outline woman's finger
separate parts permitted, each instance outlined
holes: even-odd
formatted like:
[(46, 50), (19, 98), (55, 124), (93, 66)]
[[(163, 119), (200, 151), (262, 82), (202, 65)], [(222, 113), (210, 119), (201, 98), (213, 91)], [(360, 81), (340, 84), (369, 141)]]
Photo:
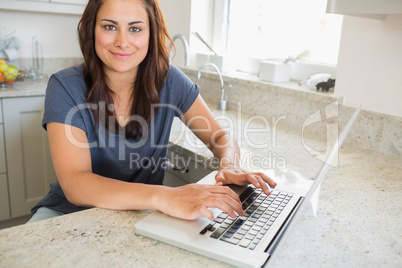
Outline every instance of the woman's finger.
[(222, 182), (223, 184), (227, 184), (227, 183), (224, 172), (223, 171), (219, 171), (216, 175), (215, 178), (216, 182)]
[(267, 184), (263, 179), (261, 176), (255, 175), (257, 179), (258, 180), (262, 190), (266, 195), (270, 195), (270, 193), (271, 193), (269, 188)]
[(268, 182), (268, 184), (271, 188), (275, 188), (277, 184), (277, 183), (268, 176), (265, 174), (261, 172), (257, 172), (259, 173), (255, 173), (258, 174), (267, 184)]
[(229, 196), (237, 202), (241, 203), (240, 202), (240, 198), (239, 197), (230, 187), (221, 185), (222, 186), (217, 185), (219, 186), (214, 185), (217, 187), (211, 187), (210, 192), (211, 190), (211, 193), (227, 195)]
[(200, 208), (200, 215), (204, 216), (209, 219), (209, 220), (214, 221), (214, 217), (212, 212), (204, 205), (203, 204)]
[(247, 182), (250, 183), (257, 188), (261, 188), (260, 181), (256, 178), (259, 176), (255, 176), (257, 175), (250, 173), (248, 173), (244, 175)]
[(227, 213), (230, 217), (234, 218), (237, 217), (236, 213), (240, 215), (244, 215), (244, 212), (241, 206), (241, 203), (239, 203), (227, 196), (223, 195), (221, 196), (216, 196), (209, 198), (205, 200), (204, 205), (211, 208), (217, 208)]

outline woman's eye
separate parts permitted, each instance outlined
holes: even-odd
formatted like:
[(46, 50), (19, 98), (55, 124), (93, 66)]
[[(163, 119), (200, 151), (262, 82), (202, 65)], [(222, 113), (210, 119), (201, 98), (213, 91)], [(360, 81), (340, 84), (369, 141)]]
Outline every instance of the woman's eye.
[(132, 32), (139, 32), (142, 30), (140, 28), (136, 27), (131, 27), (129, 30)]
[(107, 25), (103, 27), (107, 30), (114, 30), (117, 28), (115, 26), (111, 25)]

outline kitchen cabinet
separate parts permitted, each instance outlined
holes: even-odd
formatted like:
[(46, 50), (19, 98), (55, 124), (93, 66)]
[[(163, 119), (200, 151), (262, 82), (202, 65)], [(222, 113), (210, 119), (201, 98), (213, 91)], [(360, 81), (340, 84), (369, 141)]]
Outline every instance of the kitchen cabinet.
[(53, 13), (66, 14), (81, 15), (83, 12), (88, 0), (0, 0), (0, 10), (14, 10), (21, 11), (38, 12)]
[(327, 0), (327, 13), (331, 13), (345, 15), (351, 15), (371, 18), (384, 20), (387, 14), (402, 14), (402, 0)]
[(8, 184), (6, 170), (5, 148), (4, 135), (4, 130), (1, 111), (2, 111), (1, 106), (1, 101), (0, 104), (0, 221), (8, 219), (10, 219), (9, 195), (8, 192)]
[(56, 176), (52, 165), (46, 130), (41, 127), (41, 123), (43, 114), (44, 96), (34, 96), (36, 97), (4, 98), (2, 102), (3, 107), (4, 127), (5, 152), (9, 194), (10, 217), (13, 218), (30, 214), (30, 210), (49, 190), (49, 184), (56, 181)]
[(1, 174), (0, 177), (0, 221), (10, 219), (10, 212), (9, 201), (8, 188), (7, 177), (5, 174)]

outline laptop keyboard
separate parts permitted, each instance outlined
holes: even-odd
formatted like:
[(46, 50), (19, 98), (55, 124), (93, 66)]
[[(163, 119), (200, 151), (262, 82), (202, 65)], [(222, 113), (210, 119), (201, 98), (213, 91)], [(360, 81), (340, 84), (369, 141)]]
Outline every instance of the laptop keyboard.
[(203, 229), (200, 234), (205, 235), (208, 231), (213, 233), (209, 236), (212, 238), (217, 239), (252, 250), (256, 248), (259, 243), (289, 202), (292, 196), (293, 195), (273, 190), (269, 196), (268, 196), (260, 189), (249, 187), (240, 195), (240, 198), (245, 215), (234, 218), (229, 217), (227, 213), (221, 212), (216, 219)]

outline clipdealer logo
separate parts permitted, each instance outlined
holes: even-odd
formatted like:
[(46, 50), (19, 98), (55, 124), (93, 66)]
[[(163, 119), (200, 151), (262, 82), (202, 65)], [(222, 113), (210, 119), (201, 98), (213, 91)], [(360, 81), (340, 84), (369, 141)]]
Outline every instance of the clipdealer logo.
[[(67, 115), (65, 121), (65, 134), (69, 141), (74, 145), (81, 148), (107, 147), (114, 148), (118, 147), (119, 160), (128, 161), (134, 166), (144, 166), (151, 162), (136, 155), (137, 149), (145, 145), (148, 139), (150, 148), (168, 148), (170, 144), (159, 144), (155, 142), (158, 138), (157, 133), (149, 132), (149, 129), (154, 129), (154, 119), (149, 127), (145, 120), (139, 116), (132, 116), (128, 120), (140, 122), (148, 138), (139, 139), (136, 141), (130, 141), (126, 139), (124, 133), (110, 133), (104, 126), (106, 121), (104, 117), (106, 107), (105, 103), (94, 104), (84, 103), (76, 106), (71, 109)], [(270, 121), (267, 117), (259, 115), (248, 116), (245, 118), (242, 112), (241, 104), (239, 101), (237, 111), (229, 115), (224, 113), (215, 114), (214, 118), (231, 137), (225, 144), (213, 144), (218, 147), (235, 146), (234, 140), (236, 140), (240, 148), (248, 148), (260, 150), (267, 155), (254, 155), (250, 152), (243, 153), (240, 159), (241, 166), (245, 168), (286, 169), (287, 163), (285, 158), (275, 151), (278, 141), (278, 126), (282, 121), (286, 120), (286, 116), (284, 115), (278, 117), (272, 116)], [(302, 145), (309, 154), (324, 162), (333, 144), (338, 140), (338, 102), (336, 101), (325, 106), (323, 110), (318, 110), (313, 113), (303, 122), (301, 134)], [(98, 140), (87, 142), (81, 142), (74, 137), (71, 126), (73, 122), (73, 117), (78, 115), (79, 111), (87, 113), (90, 109), (99, 109), (101, 115), (99, 125), (102, 129), (98, 133)], [(204, 128), (194, 130), (194, 132), (188, 131), (185, 124), (176, 125), (180, 129), (175, 129), (176, 136), (170, 138), (172, 143), (181, 143), (184, 141), (187, 145), (196, 149), (206, 147), (194, 134), (212, 131), (212, 125), (207, 118), (201, 116), (197, 116), (190, 121), (203, 120)], [(325, 138), (325, 150), (320, 150), (309, 145), (305, 132), (317, 124), (325, 124), (326, 131)], [(172, 105), (162, 104), (158, 108), (171, 109), (178, 115), (181, 115), (180, 109)], [(329, 165), (338, 166), (338, 157), (334, 157), (337, 158)], [(165, 159), (156, 166), (164, 166)], [(112, 103), (108, 108), (112, 110), (114, 107)], [(118, 138), (111, 138), (111, 135), (118, 135)], [(116, 122), (112, 117), (108, 122)], [(213, 138), (220, 133), (212, 133)]]
[[(334, 144), (337, 144), (339, 133), (339, 124), (338, 120), (339, 112), (339, 107), (338, 100), (325, 106), (323, 111), (318, 110), (312, 114), (307, 118), (303, 124), (302, 129), (302, 143), (307, 152), (319, 160), (325, 162)], [(312, 126), (317, 123), (325, 123), (326, 132), (325, 141), (325, 149), (323, 150), (314, 149), (307, 144), (305, 134), (307, 128)], [(335, 168), (339, 163), (339, 154), (337, 151), (337, 154), (331, 162), (332, 163), (325, 163)]]

